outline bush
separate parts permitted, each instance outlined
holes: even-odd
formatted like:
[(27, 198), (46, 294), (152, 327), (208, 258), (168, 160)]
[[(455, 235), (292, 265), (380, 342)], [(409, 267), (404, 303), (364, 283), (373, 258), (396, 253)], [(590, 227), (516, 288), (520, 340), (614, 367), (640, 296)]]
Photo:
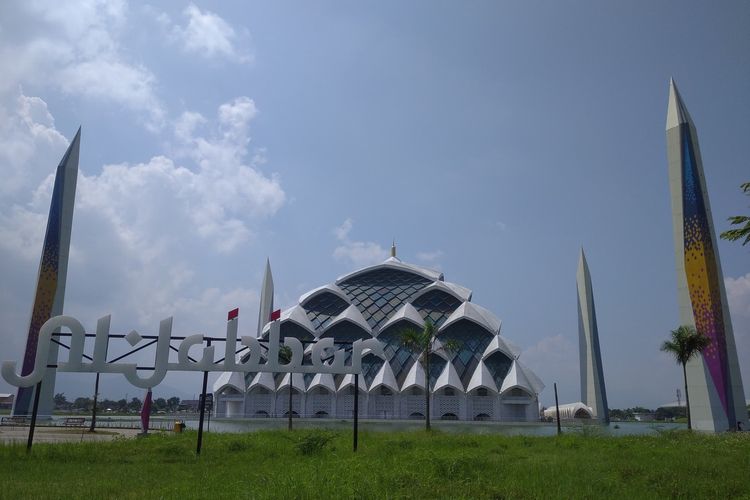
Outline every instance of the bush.
[(295, 446), (298, 452), (303, 455), (311, 455), (319, 453), (323, 450), (334, 437), (332, 433), (323, 431), (313, 431), (299, 438)]

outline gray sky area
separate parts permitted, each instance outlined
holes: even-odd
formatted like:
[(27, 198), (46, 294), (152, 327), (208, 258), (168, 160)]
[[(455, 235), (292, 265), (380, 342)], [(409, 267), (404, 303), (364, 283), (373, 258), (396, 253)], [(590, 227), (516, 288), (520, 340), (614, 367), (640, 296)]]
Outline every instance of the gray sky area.
[[(716, 228), (727, 229), (726, 217), (750, 212), (738, 185), (750, 180), (750, 3), (740, 1), (494, 2), (217, 2), (145, 4), (92, 0), (0, 3), (0, 360), (21, 360), (55, 168), (78, 126), (82, 125), (81, 155), (65, 310), (93, 330), (97, 318), (112, 312), (113, 331), (155, 333), (160, 319), (174, 315), (175, 334), (203, 333), (224, 336), (226, 310), (240, 306), (240, 334), (254, 334), (260, 284), (266, 256), (272, 260), (278, 306), (292, 305), (301, 294), (353, 269), (383, 260), (394, 237), (402, 260), (444, 271), (446, 279), (473, 289), (473, 301), (494, 311), (503, 321), (502, 334), (524, 349), (521, 359), (546, 382), (542, 404), (553, 402), (552, 384), (557, 381), (562, 402), (579, 400), (575, 273), (580, 246), (584, 246), (592, 275), (609, 406), (653, 406), (674, 401), (682, 370), (657, 348), (678, 322), (665, 138), (668, 80), (674, 77), (697, 127)], [(750, 247), (721, 241), (719, 245), (746, 392), (750, 393)], [(200, 376), (177, 374), (155, 389), (156, 395), (191, 397), (200, 390)], [(58, 391), (72, 397), (93, 393), (93, 377), (67, 374), (59, 377)], [(143, 396), (118, 376), (104, 377), (101, 391), (105, 397)]]

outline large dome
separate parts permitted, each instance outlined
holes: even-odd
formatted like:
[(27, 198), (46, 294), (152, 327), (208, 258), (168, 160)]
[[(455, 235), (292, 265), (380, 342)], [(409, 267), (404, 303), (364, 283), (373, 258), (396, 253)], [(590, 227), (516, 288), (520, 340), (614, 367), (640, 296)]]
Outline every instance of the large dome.
[[(365, 338), (375, 338), (383, 343), (385, 360), (371, 354), (363, 357), (363, 370), (360, 379), (360, 415), (364, 418), (424, 418), (425, 407), (424, 382), (429, 377), (432, 402), (431, 417), (441, 419), (525, 421), (538, 420), (538, 395), (545, 386), (537, 376), (519, 361), (520, 351), (501, 334), (501, 321), (490, 311), (471, 302), (472, 292), (468, 288), (445, 281), (442, 273), (403, 262), (394, 256), (381, 263), (353, 272), (302, 295), (296, 305), (281, 312), (280, 337), (290, 336), (309, 342), (324, 338), (332, 338), (343, 343)], [(289, 375), (264, 373), (223, 373), (214, 385), (218, 417), (265, 417), (288, 415)], [(291, 377), (293, 395), (292, 412), (300, 416), (350, 418), (353, 410), (354, 377), (350, 375), (296, 374)], [(415, 354), (401, 345), (401, 334), (406, 328), (421, 329), (428, 320), (436, 326), (438, 343), (455, 340), (459, 348), (453, 352), (437, 348), (430, 358), (430, 374), (425, 373)], [(269, 322), (262, 328), (262, 336), (267, 337), (270, 326)]]

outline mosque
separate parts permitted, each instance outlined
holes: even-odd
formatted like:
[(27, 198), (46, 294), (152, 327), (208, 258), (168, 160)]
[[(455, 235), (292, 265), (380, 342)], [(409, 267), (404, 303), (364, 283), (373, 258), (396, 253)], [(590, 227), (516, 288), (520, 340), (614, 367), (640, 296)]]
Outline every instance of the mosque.
[[(539, 419), (538, 395), (544, 388), (542, 381), (520, 361), (520, 350), (501, 333), (501, 320), (487, 309), (471, 302), (472, 292), (468, 288), (445, 281), (443, 273), (403, 262), (397, 257), (394, 244), (389, 258), (380, 264), (357, 270), (302, 295), (296, 305), (283, 311), (280, 318), (280, 336), (294, 336), (306, 344), (308, 354), (315, 339), (333, 338), (338, 348), (358, 339), (375, 338), (382, 342), (385, 359), (369, 354), (364, 356), (362, 373), (359, 378), (359, 414), (361, 418), (396, 419), (425, 419), (425, 378), (429, 377), (431, 418), (450, 420), (535, 421)], [(288, 417), (290, 389), (292, 393), (292, 416), (319, 418), (352, 418), (354, 406), (355, 377), (351, 375), (301, 374), (289, 374), (225, 372), (219, 377), (213, 387), (216, 413), (220, 417)], [(415, 353), (401, 345), (401, 334), (408, 329), (422, 330), (427, 320), (435, 326), (436, 338), (427, 374)], [(267, 264), (262, 290), (260, 318), (268, 318), (273, 306), (273, 285), (270, 268)], [(259, 321), (259, 336), (268, 337), (270, 322)], [(444, 344), (454, 345), (454, 351), (445, 350)]]

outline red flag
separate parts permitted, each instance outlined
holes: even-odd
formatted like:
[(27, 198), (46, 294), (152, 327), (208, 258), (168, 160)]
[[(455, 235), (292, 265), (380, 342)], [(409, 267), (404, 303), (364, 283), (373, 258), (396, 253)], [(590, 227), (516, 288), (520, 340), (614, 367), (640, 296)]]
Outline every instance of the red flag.
[(147, 434), (148, 432), (150, 417), (152, 402), (152, 392), (149, 388), (143, 404), (140, 415), (143, 433)]
[(236, 308), (228, 312), (227, 322), (237, 318), (238, 317), (239, 309), (240, 308)]
[(279, 309), (272, 312), (271, 312), (270, 316), (269, 321), (273, 321), (278, 320), (280, 319), (281, 311), (281, 309)]

